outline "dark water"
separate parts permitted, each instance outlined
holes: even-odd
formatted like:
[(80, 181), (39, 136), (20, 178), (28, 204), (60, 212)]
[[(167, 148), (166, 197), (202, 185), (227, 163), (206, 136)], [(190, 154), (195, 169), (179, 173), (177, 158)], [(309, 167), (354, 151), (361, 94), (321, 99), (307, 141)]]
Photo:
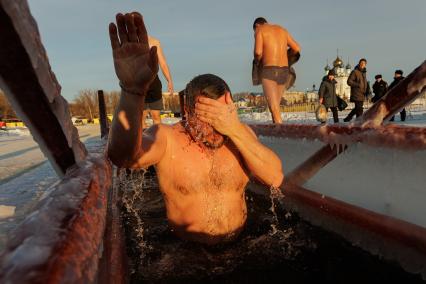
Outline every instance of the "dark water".
[(238, 239), (231, 243), (211, 247), (181, 240), (174, 236), (168, 228), (164, 205), (156, 180), (155, 172), (144, 172), (123, 173), (118, 180), (122, 189), (123, 211), (127, 242), (127, 252), (130, 257), (130, 283), (213, 283), (263, 283), (267, 281), (273, 281), (293, 283), (311, 283), (319, 281), (326, 281), (332, 283), (349, 283), (395, 281), (399, 283), (424, 283), (419, 276), (406, 273), (396, 264), (383, 261), (358, 248), (354, 247), (343, 239), (333, 233), (327, 232), (302, 220), (293, 212), (288, 212), (276, 199), (274, 208), (276, 216), (271, 212), (271, 199), (247, 190), (248, 223), (245, 229)]

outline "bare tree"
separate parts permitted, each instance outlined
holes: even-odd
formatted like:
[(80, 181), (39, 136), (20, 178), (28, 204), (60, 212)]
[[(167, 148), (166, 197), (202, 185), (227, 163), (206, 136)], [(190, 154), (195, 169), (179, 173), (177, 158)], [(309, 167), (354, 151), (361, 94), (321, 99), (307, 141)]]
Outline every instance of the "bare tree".
[(105, 93), (105, 102), (106, 106), (107, 114), (112, 114), (114, 113), (119, 101), (120, 96), (120, 92), (118, 91), (111, 91)]
[(77, 116), (83, 116), (88, 118), (92, 121), (95, 117), (99, 117), (98, 103), (97, 94), (97, 90), (87, 89), (79, 91), (78, 95), (70, 105), (72, 115)]
[(0, 119), (15, 118), (16, 118), (16, 114), (11, 105), (2, 91), (0, 89)]

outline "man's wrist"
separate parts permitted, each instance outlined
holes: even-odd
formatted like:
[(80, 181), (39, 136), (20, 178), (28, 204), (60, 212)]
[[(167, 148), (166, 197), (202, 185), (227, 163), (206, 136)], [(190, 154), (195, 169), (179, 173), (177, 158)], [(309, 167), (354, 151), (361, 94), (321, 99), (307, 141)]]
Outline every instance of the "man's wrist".
[(231, 129), (231, 133), (229, 133), (228, 137), (232, 140), (237, 139), (242, 130), (245, 126), (238, 120), (235, 124)]

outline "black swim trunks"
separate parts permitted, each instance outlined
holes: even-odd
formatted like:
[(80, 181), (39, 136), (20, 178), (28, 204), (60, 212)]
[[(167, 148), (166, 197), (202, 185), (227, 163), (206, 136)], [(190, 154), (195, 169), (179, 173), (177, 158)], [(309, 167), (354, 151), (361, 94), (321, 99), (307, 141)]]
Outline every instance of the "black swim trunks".
[(263, 66), (261, 75), (262, 79), (266, 79), (275, 81), (278, 85), (283, 85), (288, 83), (289, 75), (289, 69), (287, 66), (283, 67), (275, 66)]
[(145, 98), (145, 101), (144, 110), (161, 110), (163, 109), (162, 90), (162, 84), (158, 76), (156, 76), (156, 77), (153, 82), (152, 82)]

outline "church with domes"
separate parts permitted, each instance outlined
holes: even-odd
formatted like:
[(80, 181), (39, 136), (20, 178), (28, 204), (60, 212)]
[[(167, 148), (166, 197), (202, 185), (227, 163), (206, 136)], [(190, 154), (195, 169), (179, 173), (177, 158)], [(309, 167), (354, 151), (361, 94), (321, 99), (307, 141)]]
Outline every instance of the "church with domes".
[(350, 87), (347, 83), (347, 80), (352, 70), (352, 66), (348, 62), (345, 66), (341, 58), (337, 55), (337, 57), (334, 61), (332, 67), (329, 66), (328, 63), (324, 69), (325, 73), (325, 75), (327, 75), (329, 70), (334, 69), (335, 73), (336, 73), (335, 78), (337, 82), (336, 87), (336, 94), (342, 98), (343, 99), (349, 101), (350, 95)]

